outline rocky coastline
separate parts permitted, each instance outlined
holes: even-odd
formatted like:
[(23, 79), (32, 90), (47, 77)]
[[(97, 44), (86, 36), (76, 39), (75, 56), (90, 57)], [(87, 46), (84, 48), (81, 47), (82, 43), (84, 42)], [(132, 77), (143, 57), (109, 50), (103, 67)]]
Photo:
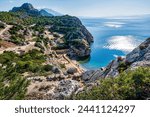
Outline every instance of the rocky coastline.
[[(17, 7), (13, 8), (10, 12), (0, 12), (0, 22), (2, 25), (0, 31), (0, 69), (4, 76), (12, 75), (13, 79), (18, 78), (23, 80), (20, 84), (21, 87), (20, 92), (24, 89), (25, 95), (25, 99), (29, 99), (34, 100), (38, 99), (43, 100), (56, 100), (69, 99), (73, 95), (83, 91), (85, 87), (92, 87), (99, 84), (98, 82), (100, 78), (113, 78), (119, 75), (123, 71), (133, 70), (139, 67), (146, 66), (150, 66), (150, 38), (143, 42), (140, 46), (136, 48), (124, 58), (119, 57), (111, 62), (107, 67), (101, 68), (97, 70), (93, 70), (87, 71), (81, 67), (77, 60), (81, 60), (89, 57), (91, 52), (90, 46), (93, 41), (93, 37), (91, 34), (77, 17), (67, 15), (63, 16), (44, 16), (40, 14), (41, 12), (33, 7), (31, 4), (25, 3), (21, 7)], [(13, 92), (16, 88), (10, 84), (9, 80), (12, 79), (8, 77), (8, 79), (3, 77), (4, 91), (8, 85)], [(17, 94), (21, 97), (17, 91), (16, 91), (10, 99), (16, 99), (14, 98)], [(4, 18), (8, 16), (10, 17), (10, 19)], [(8, 73), (5, 71), (9, 71)]]
[(98, 70), (87, 71), (82, 75), (82, 79), (86, 82), (94, 82), (100, 78), (113, 78), (117, 76), (123, 71), (127, 71), (136, 69), (140, 67), (149, 67), (150, 65), (150, 38), (147, 39), (141, 44), (131, 52), (130, 53), (125, 56), (127, 57), (119, 57), (115, 60), (114, 60), (110, 63), (106, 67), (98, 69)]

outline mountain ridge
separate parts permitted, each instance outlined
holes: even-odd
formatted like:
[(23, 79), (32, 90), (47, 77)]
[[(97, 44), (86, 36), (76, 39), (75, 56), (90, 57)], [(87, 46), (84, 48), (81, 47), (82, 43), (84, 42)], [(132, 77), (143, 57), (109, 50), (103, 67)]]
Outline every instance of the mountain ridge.
[(11, 11), (10, 9), (10, 12), (21, 12), (25, 13), (29, 15), (36, 16), (53, 16), (53, 15), (44, 10), (40, 10), (39, 12), (39, 10), (34, 8), (32, 4), (28, 3), (25, 3), (23, 4), (19, 7), (13, 7)]
[[(44, 10), (53, 15), (54, 16), (62, 16), (63, 14), (51, 9), (47, 8), (43, 8), (43, 11)], [(42, 9), (41, 9), (41, 10), (42, 10)]]

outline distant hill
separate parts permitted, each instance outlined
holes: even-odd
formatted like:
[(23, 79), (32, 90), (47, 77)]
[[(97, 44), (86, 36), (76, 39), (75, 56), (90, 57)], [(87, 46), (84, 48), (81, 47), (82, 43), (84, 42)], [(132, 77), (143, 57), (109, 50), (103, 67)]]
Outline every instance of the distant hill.
[(22, 12), (28, 15), (35, 16), (53, 16), (53, 15), (44, 10), (40, 10), (39, 12), (39, 10), (34, 8), (32, 4), (28, 3), (24, 3), (21, 7), (15, 7), (11, 10), (9, 11), (12, 12)]
[(60, 16), (64, 15), (60, 13), (51, 9), (45, 8), (41, 10), (44, 10), (53, 15), (54, 16)]
[(46, 11), (42, 9), (41, 11), (40, 9), (40, 14), (43, 16), (54, 16), (54, 15), (49, 13)]

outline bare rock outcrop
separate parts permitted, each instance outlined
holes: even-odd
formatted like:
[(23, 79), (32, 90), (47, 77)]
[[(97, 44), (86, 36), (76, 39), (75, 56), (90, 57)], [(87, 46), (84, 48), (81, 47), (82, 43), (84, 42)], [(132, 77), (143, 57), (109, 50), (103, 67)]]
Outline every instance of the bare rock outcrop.
[(74, 80), (68, 79), (66, 79), (64, 80), (52, 82), (53, 81), (49, 82), (43, 80), (43, 81), (36, 80), (33, 84), (28, 87), (27, 98), (27, 99), (36, 100), (34, 99), (44, 100), (42, 99), (47, 100), (60, 100), (65, 99), (69, 97), (73, 94), (77, 92), (81, 87), (80, 82)]

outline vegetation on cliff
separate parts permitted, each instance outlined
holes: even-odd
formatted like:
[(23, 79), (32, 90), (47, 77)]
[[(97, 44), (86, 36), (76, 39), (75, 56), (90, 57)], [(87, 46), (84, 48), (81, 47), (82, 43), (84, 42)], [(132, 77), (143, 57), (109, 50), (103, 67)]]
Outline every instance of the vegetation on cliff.
[[(29, 31), (33, 31), (33, 35), (36, 35), (36, 32), (39, 32), (39, 35), (41, 35), (44, 33), (44, 29), (47, 27), (50, 32), (54, 33), (56, 32), (60, 34), (63, 34), (62, 40), (64, 41), (63, 45), (64, 46), (60, 45), (57, 46), (62, 48), (67, 47), (71, 50), (72, 45), (75, 49), (79, 50), (73, 45), (76, 45), (72, 42), (76, 42), (74, 40), (78, 39), (82, 42), (79, 42), (83, 44), (79, 45), (78, 44), (83, 51), (78, 51), (77, 54), (74, 50), (70, 52), (73, 53), (73, 56), (80, 57), (89, 56), (90, 54), (90, 49), (89, 51), (85, 51), (85, 50), (90, 48), (90, 44), (93, 42), (93, 38), (92, 36), (87, 29), (83, 26), (81, 22), (77, 17), (69, 16), (70, 15), (60, 16), (51, 17), (43, 16), (36, 16), (25, 15), (24, 12), (0, 12), (0, 21), (6, 22), (7, 24), (14, 25), (12, 28), (10, 33), (12, 34), (11, 39), (12, 37), (11, 41), (16, 44), (23, 44), (25, 41), (23, 35), (21, 35), (14, 32), (18, 31), (22, 31), (21, 26), (24, 29), (28, 27), (31, 30)], [(70, 55), (69, 53), (68, 55)]]
[(38, 72), (44, 72), (44, 65), (41, 64), (44, 64), (42, 63), (46, 61), (46, 57), (41, 52), (37, 50), (31, 50), (33, 51), (29, 51), (28, 53), (21, 55), (16, 54), (12, 52), (4, 52), (4, 53), (0, 55), (0, 62), (4, 68), (4, 65), (7, 69), (8, 66), (13, 64), (14, 65), (14, 69), (15, 69), (17, 73), (31, 72), (35, 73)]
[(32, 28), (35, 29), (37, 31), (42, 32), (45, 26), (49, 25), (51, 27), (50, 30), (52, 32), (56, 32), (60, 33), (65, 34), (65, 38), (67, 42), (68, 41), (75, 39), (83, 39), (88, 40), (89, 44), (90, 43), (93, 41), (93, 37), (92, 36), (86, 29), (82, 24), (80, 20), (78, 18), (67, 15), (63, 16), (47, 17), (42, 16), (44, 17), (38, 16), (40, 17), (27, 16), (24, 18), (22, 18), (23, 14), (24, 13), (16, 12), (18, 13), (12, 12), (0, 12), (0, 20), (7, 23), (8, 24), (17, 24), (21, 25), (28, 26), (35, 24), (37, 24)]
[(85, 91), (81, 93), (80, 93), (74, 97), (75, 99), (84, 100), (135, 100), (146, 99), (150, 97), (150, 68), (139, 68), (134, 71), (125, 72), (121, 73), (118, 77), (114, 78), (108, 78), (102, 79), (100, 80), (100, 84), (97, 86), (95, 86), (91, 89), (85, 89)]

